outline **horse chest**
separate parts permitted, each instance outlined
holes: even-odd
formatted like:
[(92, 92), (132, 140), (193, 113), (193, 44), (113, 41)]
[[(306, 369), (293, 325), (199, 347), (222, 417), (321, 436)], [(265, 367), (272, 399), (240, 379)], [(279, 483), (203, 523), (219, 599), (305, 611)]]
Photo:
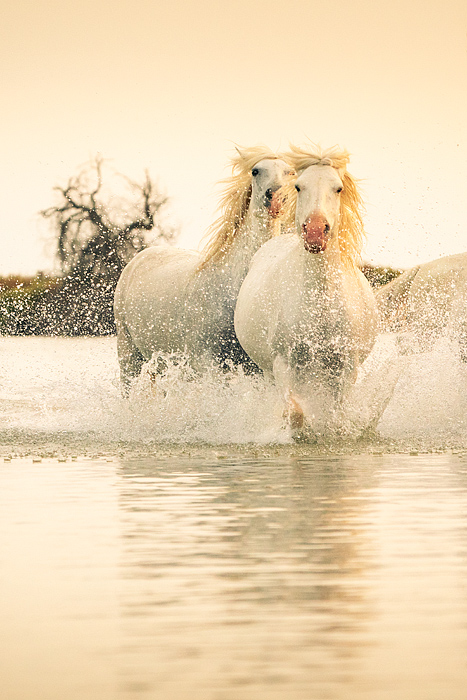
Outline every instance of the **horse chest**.
[(285, 305), (281, 317), (281, 325), (289, 336), (311, 340), (316, 339), (321, 340), (348, 333), (351, 314), (351, 310), (339, 290), (335, 287), (323, 284), (309, 289), (305, 288), (292, 295), (289, 303)]
[(352, 341), (353, 336), (351, 310), (338, 284), (327, 284), (326, 280), (321, 284), (316, 284), (312, 287), (302, 286), (300, 293), (294, 295), (293, 309), (290, 305), (283, 312), (277, 324), (273, 352), (285, 358), (290, 369), (300, 375), (321, 376), (331, 382), (338, 379), (349, 368), (353, 366), (354, 351)]

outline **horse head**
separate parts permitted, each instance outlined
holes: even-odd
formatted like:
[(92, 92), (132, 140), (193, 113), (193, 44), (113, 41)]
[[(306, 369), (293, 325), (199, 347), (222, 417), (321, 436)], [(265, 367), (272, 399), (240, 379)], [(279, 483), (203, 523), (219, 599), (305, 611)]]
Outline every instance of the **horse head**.
[(275, 219), (282, 213), (283, 207), (285, 201), (284, 186), (293, 173), (289, 165), (283, 160), (278, 158), (272, 159), (265, 158), (255, 163), (251, 170), (251, 185), (250, 206), (253, 214), (257, 216), (265, 216), (271, 219)]
[(312, 254), (324, 253), (330, 244), (335, 241), (342, 259), (352, 266), (356, 265), (362, 249), (364, 234), (362, 214), (363, 204), (356, 180), (348, 172), (346, 167), (349, 160), (349, 153), (336, 147), (324, 150), (311, 144), (312, 149), (304, 149), (292, 146), (286, 157), (288, 161), (298, 174), (293, 191), (288, 204), (288, 214), (289, 226), (293, 224), (303, 240), (305, 249)]
[[(232, 249), (236, 240), (246, 238), (252, 245), (250, 252), (252, 256), (262, 243), (280, 230), (285, 199), (285, 190), (289, 189), (294, 172), (289, 164), (264, 145), (241, 149), (236, 147), (237, 153), (231, 160), (232, 176), (224, 180), (225, 189), (220, 201), (221, 214), (207, 232), (208, 242), (204, 249), (198, 271), (223, 259)], [(258, 235), (252, 237), (252, 230)]]
[(336, 169), (328, 165), (313, 165), (304, 170), (295, 183), (295, 189), (297, 193), (295, 219), (296, 227), (303, 239), (305, 248), (309, 252), (314, 254), (323, 253), (331, 240), (337, 237), (341, 203), (341, 193), (343, 189), (343, 182)]

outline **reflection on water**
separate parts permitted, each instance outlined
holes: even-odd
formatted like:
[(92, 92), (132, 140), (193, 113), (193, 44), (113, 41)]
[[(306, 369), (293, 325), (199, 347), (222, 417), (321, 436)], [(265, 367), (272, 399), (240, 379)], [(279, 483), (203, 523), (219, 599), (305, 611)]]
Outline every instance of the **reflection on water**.
[(2, 542), (0, 590), (1, 642), (1, 686), (8, 700), (127, 700), (135, 698), (165, 700), (302, 700), (328, 698), (339, 700), (464, 700), (467, 683), (467, 531), (467, 459), (462, 455), (419, 455), (220, 457), (205, 449), (205, 456), (188, 457), (180, 451), (178, 456), (118, 457), (69, 461), (20, 459), (0, 463), (0, 535)]
[[(371, 557), (360, 534), (361, 522), (354, 522), (348, 508), (342, 508), (343, 499), (353, 495), (366, 474), (351, 475), (344, 462), (278, 463), (271, 460), (196, 466), (181, 465), (155, 472), (150, 462), (125, 471), (121, 501), (129, 528), (125, 550), (131, 578), (124, 607), (128, 634), (136, 640), (135, 654), (141, 659), (141, 630), (150, 643), (146, 650), (152, 687), (169, 690), (177, 683), (181, 694), (195, 684), (194, 697), (205, 697), (209, 687), (246, 688), (257, 697), (269, 697), (286, 689), (291, 696), (304, 697), (312, 668), (323, 668), (318, 687), (344, 672), (343, 659), (354, 656), (362, 625), (370, 613), (366, 594), (366, 572), (371, 566)], [(153, 644), (160, 646), (159, 664), (152, 670)]]
[(467, 371), (448, 341), (440, 341), (432, 352), (395, 363), (394, 348), (383, 339), (363, 372), (378, 379), (360, 386), (354, 397), (356, 413), (373, 397), (387, 396), (388, 404), (375, 435), (365, 440), (293, 445), (283, 427), (281, 400), (269, 382), (239, 374), (194, 376), (175, 364), (156, 385), (144, 376), (127, 402), (120, 397), (114, 339), (4, 338), (0, 338), (0, 684), (5, 700), (451, 700), (465, 700), (467, 683), (466, 507), (467, 503)]

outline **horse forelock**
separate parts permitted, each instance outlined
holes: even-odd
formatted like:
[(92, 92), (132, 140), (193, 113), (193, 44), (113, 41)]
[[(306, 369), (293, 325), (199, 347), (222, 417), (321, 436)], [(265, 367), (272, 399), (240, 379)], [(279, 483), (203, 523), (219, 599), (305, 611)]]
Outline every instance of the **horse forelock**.
[[(357, 180), (347, 171), (347, 165), (350, 159), (350, 153), (335, 146), (328, 149), (324, 149), (312, 143), (310, 149), (304, 149), (291, 145), (290, 151), (283, 156), (289, 164), (300, 174), (309, 167), (316, 165), (321, 166), (327, 165), (336, 169), (343, 183), (343, 189), (341, 195), (338, 234), (339, 246), (343, 262), (351, 267), (356, 268), (360, 258), (365, 238), (365, 234), (363, 220), (364, 206)], [(297, 193), (292, 182), (287, 188), (287, 201), (286, 224), (291, 230), (295, 224), (295, 216), (297, 197)]]
[(210, 227), (205, 236), (208, 240), (203, 249), (201, 262), (198, 267), (198, 271), (202, 269), (209, 263), (221, 259), (229, 249), (242, 226), (249, 208), (252, 192), (252, 180), (251, 170), (259, 162), (264, 159), (277, 160), (280, 156), (267, 147), (262, 145), (246, 148), (236, 147), (237, 154), (231, 158), (232, 175), (220, 182), (226, 186), (219, 202), (220, 215)]
[(336, 145), (326, 149), (316, 144), (310, 143), (309, 148), (301, 148), (290, 144), (290, 151), (283, 155), (287, 161), (296, 171), (299, 174), (312, 165), (328, 165), (340, 171), (344, 172), (350, 159), (349, 151), (341, 149)]

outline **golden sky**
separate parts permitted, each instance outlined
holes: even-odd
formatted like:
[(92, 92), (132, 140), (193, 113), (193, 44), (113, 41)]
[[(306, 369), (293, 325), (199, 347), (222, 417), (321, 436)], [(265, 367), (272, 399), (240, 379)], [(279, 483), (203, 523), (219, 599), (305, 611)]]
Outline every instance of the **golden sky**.
[(233, 142), (247, 146), (262, 142), (274, 149), (287, 148), (290, 141), (301, 144), (308, 138), (325, 146), (338, 144), (352, 152), (350, 171), (363, 180), (368, 237), (366, 260), (405, 266), (467, 249), (467, 3), (463, 0), (324, 0), (235, 0), (169, 0), (83, 0), (75, 3), (52, 0), (1, 0), (0, 57), (2, 108), (0, 237), (2, 245), (0, 273), (29, 273), (53, 267), (52, 247), (45, 245), (47, 226), (36, 214), (53, 203), (52, 187), (63, 183), (96, 152), (111, 160), (114, 168), (138, 180), (146, 167), (170, 196), (172, 217), (182, 225), (181, 245), (195, 247), (215, 214), (216, 182), (224, 176)]

